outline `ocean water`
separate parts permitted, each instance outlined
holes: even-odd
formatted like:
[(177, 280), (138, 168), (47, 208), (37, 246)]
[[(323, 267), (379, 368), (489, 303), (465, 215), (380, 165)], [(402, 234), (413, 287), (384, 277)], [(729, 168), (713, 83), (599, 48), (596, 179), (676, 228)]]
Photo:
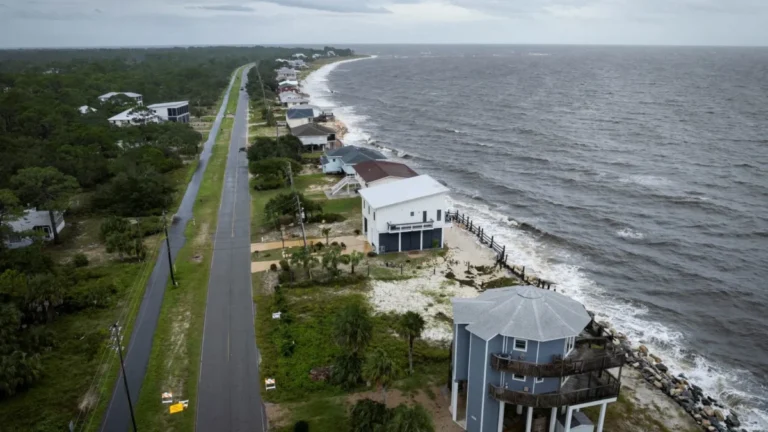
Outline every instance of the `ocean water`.
[(768, 431), (768, 49), (535, 46), (362, 46), (355, 49), (377, 57), (327, 66), (309, 77), (304, 87), (316, 105), (330, 107), (351, 128), (344, 143), (381, 147), (392, 157), (445, 182), (452, 189), (451, 206), (467, 213), (508, 248), (511, 261), (557, 283), (557, 289), (579, 300), (638, 344), (645, 344), (675, 372), (684, 372), (691, 380), (738, 412), (750, 431)]

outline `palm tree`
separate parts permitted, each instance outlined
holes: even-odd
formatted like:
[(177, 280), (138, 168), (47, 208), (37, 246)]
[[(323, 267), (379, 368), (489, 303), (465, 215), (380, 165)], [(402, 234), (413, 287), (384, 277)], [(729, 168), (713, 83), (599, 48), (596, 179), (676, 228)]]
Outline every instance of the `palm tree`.
[(352, 432), (375, 432), (382, 431), (390, 419), (390, 413), (384, 404), (366, 398), (357, 401), (350, 412), (350, 426), (349, 430)]
[(349, 260), (351, 267), (351, 273), (354, 274), (355, 268), (362, 260), (364, 256), (362, 252), (357, 251), (353, 251), (349, 256)]
[(329, 234), (331, 231), (331, 229), (329, 228), (323, 228), (321, 232), (322, 232), (322, 235), (324, 235), (326, 239), (326, 245), (330, 246), (329, 241)]
[(397, 331), (400, 336), (407, 339), (408, 343), (408, 352), (409, 368), (410, 374), (413, 374), (413, 347), (415, 339), (420, 338), (425, 326), (425, 321), (419, 313), (411, 311), (409, 311), (402, 315), (397, 327)]
[(405, 404), (401, 404), (393, 409), (391, 420), (388, 422), (386, 432), (434, 432), (434, 426), (431, 415), (427, 411), (422, 405), (416, 403), (413, 407), (409, 407)]
[(329, 249), (323, 254), (322, 261), (323, 267), (331, 271), (332, 275), (335, 276), (339, 274), (338, 268), (338, 264), (342, 261), (340, 249), (335, 247)]
[(336, 318), (334, 325), (334, 334), (337, 344), (345, 351), (357, 354), (362, 352), (368, 345), (372, 336), (372, 323), (370, 313), (366, 307), (360, 303), (352, 303), (340, 311)]
[(290, 258), (291, 264), (296, 265), (300, 265), (307, 271), (309, 279), (312, 280), (310, 268), (319, 260), (313, 256), (309, 250), (305, 248), (293, 253)]
[(386, 405), (386, 397), (387, 387), (394, 381), (397, 376), (397, 368), (395, 364), (384, 349), (379, 348), (369, 355), (367, 360), (363, 367), (363, 378), (368, 381), (374, 384), (382, 390), (383, 403)]
[(362, 367), (362, 359), (359, 354), (352, 352), (343, 352), (336, 357), (333, 365), (331, 377), (333, 382), (345, 389), (350, 390), (354, 389), (360, 382)]

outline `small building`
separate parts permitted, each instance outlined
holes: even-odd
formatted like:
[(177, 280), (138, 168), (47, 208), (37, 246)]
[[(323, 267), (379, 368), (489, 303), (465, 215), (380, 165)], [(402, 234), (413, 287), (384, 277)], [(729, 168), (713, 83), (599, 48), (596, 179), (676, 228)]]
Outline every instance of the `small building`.
[[(53, 228), (49, 211), (33, 209), (27, 209), (21, 217), (15, 220), (7, 222), (10, 227), (13, 231), (8, 237), (7, 244), (8, 248), (14, 248), (25, 247), (33, 243), (33, 238), (21, 235), (24, 232), (35, 231), (41, 233), (43, 240), (49, 241), (54, 239)], [(65, 228), (65, 220), (62, 212), (54, 212), (54, 220), (56, 232), (59, 233)]]
[(78, 108), (78, 111), (82, 114), (86, 114), (98, 111), (96, 109), (87, 105), (83, 105)]
[(323, 150), (327, 147), (333, 147), (336, 140), (336, 132), (330, 128), (312, 123), (308, 123), (291, 129), (291, 134), (299, 138), (303, 145), (312, 150)]
[[(602, 432), (607, 403), (616, 402), (620, 389), (621, 368), (627, 359), (623, 349), (606, 338), (593, 337), (584, 331), (593, 320), (581, 303), (557, 292), (529, 286), (516, 286), (487, 290), (475, 298), (453, 298), (453, 332), (451, 376), (451, 411), (453, 420), (470, 432), (495, 432), (504, 430), (505, 422), (523, 421), (527, 432), (531, 432), (534, 423), (538, 430), (578, 432), (591, 431), (594, 426), (588, 418), (576, 413), (580, 409), (597, 405), (601, 407), (596, 430)], [(618, 378), (609, 370), (618, 367)]]
[(142, 95), (137, 93), (131, 92), (110, 92), (97, 97), (102, 103), (107, 101), (116, 96), (122, 95), (133, 100), (136, 105), (143, 105), (143, 100)]
[(276, 70), (277, 73), (276, 78), (278, 82), (287, 80), (292, 81), (297, 81), (298, 76), (296, 70), (289, 68), (283, 67)]
[(322, 57), (322, 55), (318, 53), (316, 53), (312, 55), (312, 59), (316, 59), (315, 60), (321, 57)]
[(298, 59), (302, 58), (300, 59), (306, 58), (306, 55), (302, 53), (296, 53), (291, 56)]
[(283, 82), (278, 85), (278, 94), (283, 94), (281, 93), (288, 92), (299, 93), (299, 85), (292, 82)]
[(443, 228), (450, 225), (445, 222), (444, 209), (448, 206), (446, 201), (449, 190), (427, 174), (401, 180), (359, 190), (362, 200), (362, 218), (364, 234), (374, 250), (379, 253), (420, 250), (443, 247)]
[(108, 119), (111, 124), (121, 127), (125, 126), (140, 125), (150, 123), (161, 123), (163, 120), (158, 115), (153, 113), (153, 111), (147, 108), (135, 107), (126, 110)]
[(337, 56), (336, 55), (336, 53), (334, 51), (330, 50), (326, 52), (326, 56), (331, 57)]
[(307, 95), (290, 91), (286, 91), (279, 93), (278, 98), (282, 106), (291, 106), (309, 104), (309, 99)]
[(146, 106), (162, 120), (180, 123), (189, 123), (190, 116), (189, 109), (189, 105), (188, 101), (180, 101), (174, 102), (159, 103)]
[(370, 160), (358, 163), (354, 167), (355, 175), (355, 179), (361, 188), (372, 187), (404, 179), (418, 176), (418, 174), (405, 164), (383, 160)]
[(335, 174), (342, 173), (354, 180), (355, 171), (354, 166), (358, 163), (371, 160), (382, 160), (387, 159), (385, 155), (378, 151), (371, 149), (354, 146), (345, 146), (331, 151), (327, 151), (321, 158), (321, 163), (324, 173), (329, 174)]
[(315, 108), (310, 105), (300, 105), (286, 109), (286, 122), (289, 128), (293, 129), (301, 125), (312, 123), (315, 116)]

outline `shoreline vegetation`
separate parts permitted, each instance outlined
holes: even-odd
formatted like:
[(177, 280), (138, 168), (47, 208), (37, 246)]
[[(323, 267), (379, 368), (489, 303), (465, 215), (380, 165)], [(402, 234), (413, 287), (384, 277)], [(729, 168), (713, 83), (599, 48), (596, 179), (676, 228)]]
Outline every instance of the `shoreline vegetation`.
[[(387, 316), (421, 308), (427, 312), (427, 329), (422, 336), (427, 345), (441, 346), (450, 340), (450, 332), (439, 332), (439, 326), (451, 322), (450, 297), (476, 296), (482, 287), (500, 283), (507, 285), (522, 283), (520, 269), (487, 275), (482, 270), (496, 266), (497, 256), (472, 234), (467, 232), (457, 224), (446, 235), (447, 248), (442, 257), (431, 257), (419, 262), (421, 255), (393, 254), (384, 259), (403, 259), (411, 273), (393, 280), (391, 274), (379, 276), (368, 270), (369, 280), (353, 289), (341, 282), (335, 285), (352, 291), (366, 303), (373, 306), (374, 316)], [(709, 430), (716, 427), (737, 429), (739, 422), (735, 413), (731, 415), (719, 402), (705, 396), (697, 386), (688, 382), (684, 375), (672, 376), (660, 358), (648, 352), (644, 345), (631, 350), (625, 374), (621, 377), (622, 393), (617, 402), (609, 405), (606, 416), (606, 430), (622, 432), (657, 431), (661, 432)], [(312, 402), (296, 402), (298, 394), (281, 392), (281, 380), (305, 380), (299, 376), (281, 375), (279, 354), (266, 352), (262, 369), (262, 377), (279, 377), (277, 393), (264, 392), (269, 419), (287, 431), (291, 423), (307, 415), (316, 417), (312, 425), (335, 424), (347, 420), (343, 412), (364, 395), (377, 399), (369, 393), (360, 393), (361, 387), (349, 394), (323, 386)], [(436, 375), (433, 381), (406, 384), (404, 392), (395, 390), (397, 398), (428, 405), (439, 430), (462, 430), (451, 421), (448, 409), (450, 394), (443, 390)], [(254, 297), (258, 310), (257, 316), (267, 316), (276, 310), (291, 309), (274, 304), (275, 295), (279, 296), (278, 302), (298, 306), (304, 297), (316, 298), (324, 293), (320, 287), (310, 294), (306, 290), (298, 298), (291, 294), (266, 270), (254, 274)], [(471, 269), (480, 269), (472, 275), (471, 287), (469, 281), (446, 280), (439, 275), (452, 271), (451, 262), (472, 262)], [(286, 330), (265, 319), (257, 319), (257, 340), (275, 341), (275, 335)], [(607, 323), (602, 323), (615, 343), (628, 346), (626, 338)], [(350, 59), (336, 59), (315, 65), (300, 76), (303, 84), (314, 71), (329, 64)], [(348, 130), (341, 119), (335, 118), (334, 128), (341, 133)], [(381, 258), (366, 259), (365, 264), (370, 270)], [(597, 409), (585, 409), (591, 418), (597, 419)], [(407, 298), (399, 304), (392, 304), (394, 296)], [(534, 284), (538, 283), (535, 277), (526, 281)], [(430, 299), (425, 305), (421, 300), (425, 298)], [(427, 394), (429, 402), (421, 398)], [(458, 281), (456, 289), (450, 286)], [(294, 383), (282, 384), (292, 387)]]

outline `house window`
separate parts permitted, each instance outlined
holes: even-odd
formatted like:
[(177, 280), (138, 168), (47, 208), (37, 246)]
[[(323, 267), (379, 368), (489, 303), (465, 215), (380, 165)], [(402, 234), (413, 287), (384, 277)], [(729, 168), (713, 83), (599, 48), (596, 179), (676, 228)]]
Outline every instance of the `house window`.
[(535, 382), (536, 383), (540, 383), (544, 382), (544, 378), (542, 377), (536, 377)]
[(521, 351), (526, 352), (527, 350), (527, 340), (519, 339), (515, 339), (514, 344), (514, 350), (517, 351)]
[(438, 209), (437, 211), (437, 215), (436, 219), (437, 221), (441, 221), (441, 210)]
[(414, 211), (410, 212), (410, 216), (413, 217), (414, 216), (414, 212), (412, 212)]
[(526, 381), (526, 377), (522, 375), (514, 374), (513, 373), (512, 378), (513, 380), (518, 381)]
[(373, 219), (375, 222), (376, 218), (376, 212), (374, 212), (373, 215)]
[(565, 355), (569, 354), (574, 348), (575, 344), (575, 336), (570, 337), (566, 338), (565, 343)]

